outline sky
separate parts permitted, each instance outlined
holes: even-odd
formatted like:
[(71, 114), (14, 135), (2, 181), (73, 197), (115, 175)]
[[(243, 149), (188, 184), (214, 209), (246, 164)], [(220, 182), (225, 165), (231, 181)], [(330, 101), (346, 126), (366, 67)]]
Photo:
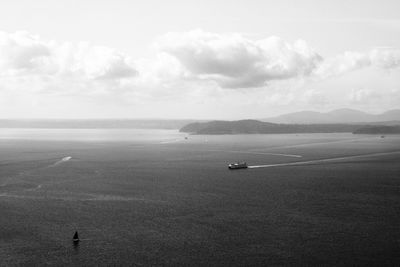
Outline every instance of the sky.
[(373, 113), (400, 108), (400, 11), (400, 0), (341, 0), (331, 1), (315, 0), (279, 1), (257, 0), (205, 0), (201, 1), (185, 0), (156, 1), (114, 0), (57, 0), (1, 0), (0, 5), (0, 118), (157, 118), (230, 119), (263, 118), (303, 110), (328, 111), (341, 108), (351, 108)]

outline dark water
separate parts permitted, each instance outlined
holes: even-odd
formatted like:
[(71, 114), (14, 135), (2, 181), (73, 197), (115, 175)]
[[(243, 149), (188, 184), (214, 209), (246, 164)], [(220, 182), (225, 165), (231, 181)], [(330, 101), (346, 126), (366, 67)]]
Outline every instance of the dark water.
[[(3, 129), (0, 136), (0, 265), (52, 266), (136, 266), (162, 265), (175, 266), (195, 265), (202, 266), (331, 265), (360, 265), (391, 266), (399, 263), (400, 233), (400, 136), (383, 137), (345, 134), (203, 136), (188, 136), (171, 131), (125, 130), (21, 130)], [(227, 170), (227, 163), (244, 159), (253, 166), (299, 162), (310, 162), (303, 165), (291, 165), (233, 171)], [(72, 236), (77, 229), (82, 241), (77, 245), (72, 244)]]

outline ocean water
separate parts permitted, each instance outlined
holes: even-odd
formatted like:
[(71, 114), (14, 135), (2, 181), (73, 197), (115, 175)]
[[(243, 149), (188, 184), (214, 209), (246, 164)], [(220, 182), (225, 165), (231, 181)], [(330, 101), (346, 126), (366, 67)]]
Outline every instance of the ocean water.
[(0, 140), (34, 140), (57, 141), (74, 141), (97, 142), (105, 141), (103, 142), (119, 141), (117, 142), (126, 141), (136, 141), (143, 142), (155, 140), (155, 141), (170, 140), (178, 138), (183, 138), (184, 133), (180, 133), (176, 130), (143, 129), (43, 129), (21, 128), (0, 128)]
[[(88, 130), (36, 129), (0, 129), (0, 266), (214, 266), (325, 265), (394, 265), (400, 261), (398, 254), (400, 231), (398, 227), (400, 202), (400, 136), (394, 135), (385, 137), (345, 134), (315, 134), (207, 136), (188, 135), (172, 130), (93, 129)], [(243, 160), (255, 168), (232, 171), (228, 170), (227, 164)], [(72, 236), (77, 229), (81, 239), (79, 245), (72, 244)]]

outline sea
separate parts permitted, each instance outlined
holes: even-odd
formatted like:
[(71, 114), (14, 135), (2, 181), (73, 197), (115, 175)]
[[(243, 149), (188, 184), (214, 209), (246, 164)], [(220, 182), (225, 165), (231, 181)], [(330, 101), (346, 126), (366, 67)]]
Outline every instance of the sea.
[[(3, 129), (0, 134), (0, 266), (291, 266), (335, 266), (339, 265), (372, 266), (394, 266), (399, 263), (400, 217), (400, 135), (355, 135), (348, 133), (316, 134), (230, 135), (192, 135), (174, 130), (124, 129)], [(230, 171), (227, 164), (245, 160), (250, 168)], [(81, 240), (78, 244), (71, 242), (76, 230)]]

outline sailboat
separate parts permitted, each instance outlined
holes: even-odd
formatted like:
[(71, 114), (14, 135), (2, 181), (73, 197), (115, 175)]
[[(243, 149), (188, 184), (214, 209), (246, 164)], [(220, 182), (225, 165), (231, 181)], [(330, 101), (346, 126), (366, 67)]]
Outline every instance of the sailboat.
[(78, 243), (80, 240), (79, 239), (78, 232), (76, 231), (73, 237), (73, 241), (74, 243)]

